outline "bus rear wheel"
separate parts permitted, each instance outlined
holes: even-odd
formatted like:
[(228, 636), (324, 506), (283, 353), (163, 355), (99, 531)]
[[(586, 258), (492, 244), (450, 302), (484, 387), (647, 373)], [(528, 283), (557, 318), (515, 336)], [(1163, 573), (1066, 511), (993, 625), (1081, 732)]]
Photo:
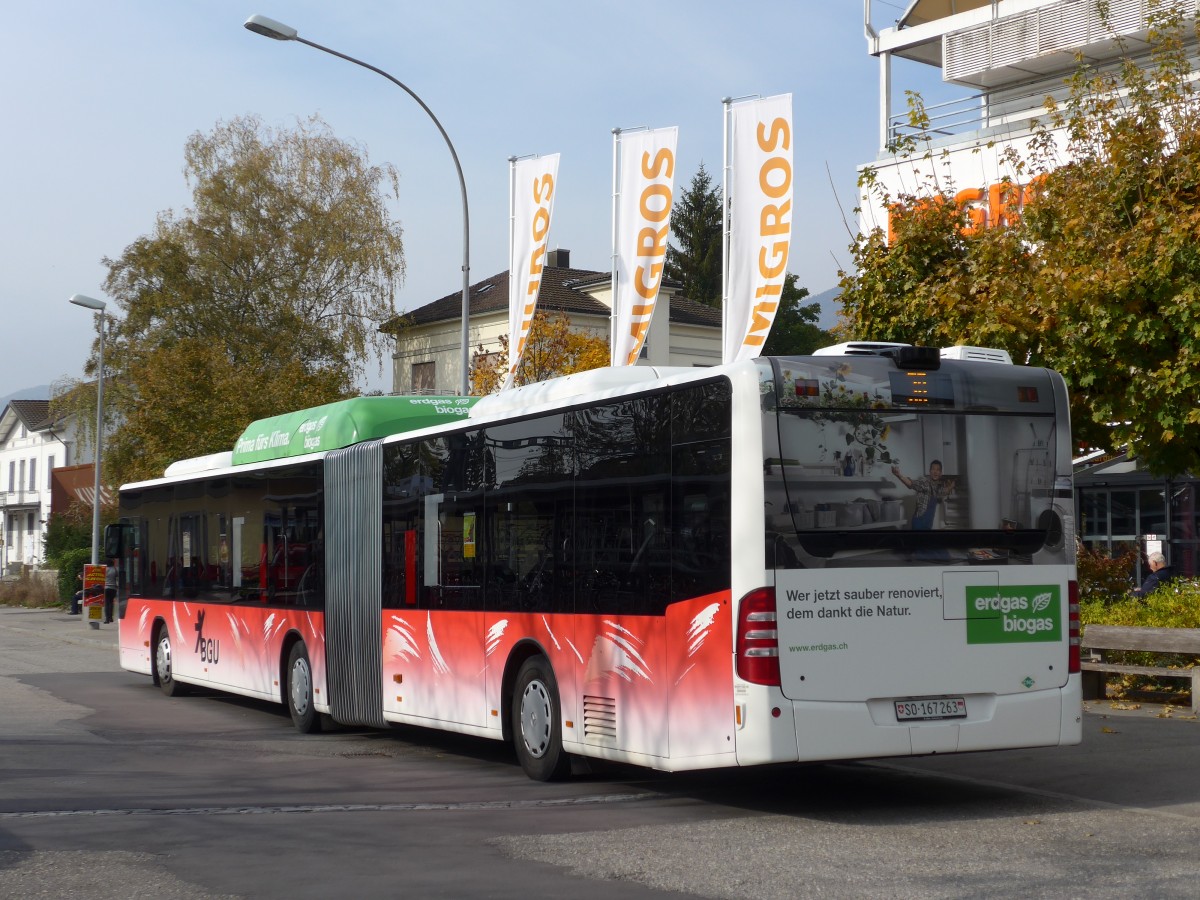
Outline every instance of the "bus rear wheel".
[(287, 667), (287, 704), (292, 721), (298, 731), (305, 734), (318, 732), (320, 728), (320, 718), (315, 709), (312, 670), (305, 644), (298, 642), (291, 647)]
[(172, 646), (168, 627), (164, 624), (159, 626), (155, 642), (154, 665), (154, 679), (164, 694), (169, 697), (179, 696), (183, 690), (179, 682), (174, 679)]
[(570, 756), (563, 750), (561, 732), (561, 709), (556, 680), (551, 665), (545, 656), (539, 655), (527, 659), (519, 670), (514, 690), (511, 713), (512, 733), (517, 756), (525, 772), (534, 780), (549, 781), (562, 779), (570, 773)]

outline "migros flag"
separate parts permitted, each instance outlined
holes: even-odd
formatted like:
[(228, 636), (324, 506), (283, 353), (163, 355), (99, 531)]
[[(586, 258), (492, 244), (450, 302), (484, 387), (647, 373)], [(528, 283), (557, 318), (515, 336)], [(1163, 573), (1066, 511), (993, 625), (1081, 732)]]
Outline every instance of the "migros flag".
[(776, 315), (785, 279), (790, 246), (793, 205), (793, 138), (791, 93), (727, 106), (730, 122), (729, 163), (726, 188), (729, 215), (724, 297), (723, 361), (727, 363), (760, 355)]
[(613, 325), (611, 361), (612, 366), (634, 365), (638, 359), (652, 319), (664, 272), (671, 215), (678, 128), (670, 127), (630, 133), (617, 132), (614, 144), (614, 262)]
[(510, 165), (511, 178), (510, 191), (511, 214), (510, 219), (509, 370), (502, 388), (511, 387), (527, 342), (536, 307), (544, 264), (558, 175), (559, 153), (513, 161)]

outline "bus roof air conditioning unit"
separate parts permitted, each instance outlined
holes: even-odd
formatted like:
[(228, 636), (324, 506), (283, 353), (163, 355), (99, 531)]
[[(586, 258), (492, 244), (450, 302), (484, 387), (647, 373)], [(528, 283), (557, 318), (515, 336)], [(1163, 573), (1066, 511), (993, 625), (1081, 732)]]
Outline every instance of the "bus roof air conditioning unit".
[(825, 347), (813, 351), (813, 356), (875, 356), (882, 355), (885, 350), (911, 346), (905, 343), (874, 341), (851, 341)]
[(956, 346), (940, 349), (941, 358), (949, 359), (990, 362), (1008, 365), (1012, 365), (1011, 355), (1003, 349), (956, 345)]

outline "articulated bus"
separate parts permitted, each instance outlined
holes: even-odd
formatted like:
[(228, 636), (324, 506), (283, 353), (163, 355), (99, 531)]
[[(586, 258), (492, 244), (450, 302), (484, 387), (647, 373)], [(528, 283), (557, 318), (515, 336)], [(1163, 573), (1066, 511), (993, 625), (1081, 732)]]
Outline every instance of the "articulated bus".
[(894, 347), (686, 369), (620, 368), (583, 373), (482, 398), (366, 397), (253, 423), (230, 453), (175, 463), (162, 478), (122, 487), (119, 524), (109, 527), (105, 548), (120, 566), (119, 641), (122, 667), (151, 676), (167, 696), (196, 685), (286, 704), (297, 729), (310, 733), (325, 724), (417, 725), (512, 742), (524, 771), (539, 781), (567, 775), (572, 755), (678, 770), (1073, 744), (1082, 736), (1068, 398), (1061, 377), (1043, 369), (943, 357), (928, 348)]

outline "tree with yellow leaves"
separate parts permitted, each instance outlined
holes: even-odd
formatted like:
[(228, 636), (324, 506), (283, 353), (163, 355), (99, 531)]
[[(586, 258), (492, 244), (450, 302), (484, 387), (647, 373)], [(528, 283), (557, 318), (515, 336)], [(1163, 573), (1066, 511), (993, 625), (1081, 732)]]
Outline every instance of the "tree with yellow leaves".
[[(1176, 7), (1157, 14), (1150, 38), (1153, 56), (1148, 67), (1128, 57), (1117, 70), (1078, 70), (1064, 105), (1048, 102), (1046, 118), (1035, 131), (1026, 160), (1010, 156), (1018, 180), (1038, 184), (1018, 221), (1002, 227), (972, 229), (966, 207), (930, 192), (880, 198), (893, 212), (892, 240), (879, 229), (859, 236), (852, 247), (856, 271), (843, 273), (841, 298), (848, 331), (857, 339), (893, 340), (937, 346), (964, 343), (1005, 347), (1016, 360), (1059, 370), (1071, 388), (1074, 435), (1092, 446), (1132, 449), (1153, 473), (1172, 474), (1200, 471), (1200, 178), (1200, 110), (1189, 48), (1199, 36), (1195, 21), (1183, 21)], [(911, 114), (913, 125), (929, 127), (918, 97)], [(873, 172), (864, 171), (863, 189), (880, 191)], [(910, 138), (899, 153), (921, 152)]]
[[(398, 175), (392, 167), (370, 165), (365, 149), (334, 136), (327, 125), (315, 117), (291, 129), (272, 130), (252, 116), (218, 124), (210, 134), (194, 133), (186, 143), (184, 173), (192, 188), (193, 206), (181, 215), (161, 213), (152, 232), (133, 241), (118, 258), (104, 260), (109, 272), (104, 287), (116, 307), (105, 346), (105, 407), (115, 428), (105, 445), (106, 480), (113, 484), (157, 476), (173, 460), (230, 449), (249, 421), (349, 396), (372, 353), (386, 348), (377, 326), (394, 315), (394, 291), (404, 272), (402, 232), (388, 208), (398, 195)], [(92, 383), (77, 383), (58, 401), (88, 423), (96, 401)], [(98, 360), (94, 354), (85, 371), (94, 377)]]
[[(610, 352), (607, 340), (584, 332), (571, 330), (568, 316), (538, 310), (534, 315), (528, 340), (514, 379), (514, 386), (529, 384), (555, 377), (593, 369), (608, 365)], [(471, 393), (477, 397), (497, 392), (504, 382), (509, 366), (509, 336), (503, 334), (500, 338), (501, 350), (490, 354), (481, 347), (472, 355)]]

